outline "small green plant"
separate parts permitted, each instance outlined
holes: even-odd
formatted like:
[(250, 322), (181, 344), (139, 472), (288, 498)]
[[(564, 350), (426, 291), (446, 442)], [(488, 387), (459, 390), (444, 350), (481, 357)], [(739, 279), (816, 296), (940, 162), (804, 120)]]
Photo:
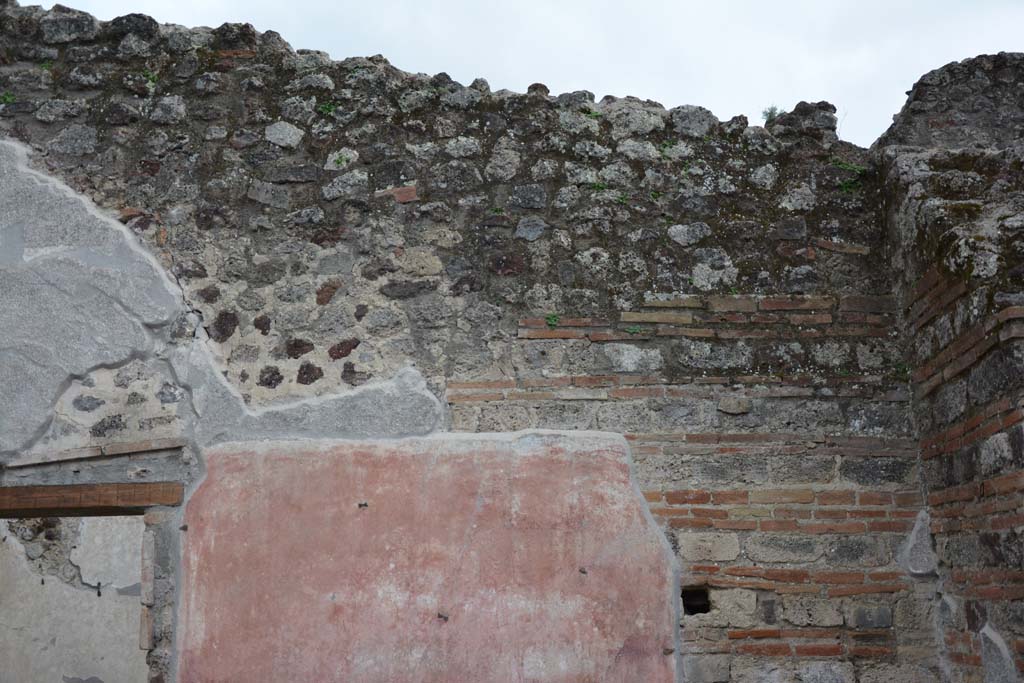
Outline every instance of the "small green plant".
[(625, 328), (626, 332), (631, 335), (635, 335), (641, 332), (642, 328), (636, 325), (632, 325)]
[(848, 194), (851, 194), (857, 191), (861, 188), (861, 181), (859, 177), (848, 179), (841, 181), (838, 186), (841, 192)]
[(663, 193), (659, 191), (651, 191), (650, 194), (651, 199), (655, 201), (662, 197)]
[(734, 286), (728, 288), (728, 290), (731, 295), (738, 295), (739, 292), (738, 289)]
[(862, 166), (845, 161), (837, 158), (832, 158), (832, 165), (837, 168), (854, 173), (858, 175), (864, 175), (868, 171), (867, 167)]
[(159, 82), (159, 78), (157, 74), (147, 69), (141, 73), (142, 77), (151, 85), (155, 85)]
[(339, 167), (345, 166), (349, 163), (350, 159), (345, 155), (339, 155), (335, 157), (334, 164)]
[(602, 115), (600, 112), (595, 111), (588, 108), (584, 108), (580, 110), (584, 115), (592, 119), (600, 119)]
[(667, 158), (670, 150), (678, 144), (678, 141), (672, 140), (674, 141), (667, 141), (661, 144), (659, 148), (659, 153), (662, 158)]
[(4, 91), (0, 96), (0, 104), (8, 105), (16, 103), (16, 98), (14, 94), (9, 91)]
[(766, 125), (770, 124), (777, 118), (784, 113), (780, 108), (775, 105), (772, 105), (762, 110), (762, 116)]
[(557, 327), (560, 321), (560, 317), (559, 314), (553, 313), (549, 313), (544, 318), (545, 322), (549, 328), (553, 328)]
[(894, 367), (894, 373), (897, 378), (907, 382), (911, 377), (911, 369), (907, 363), (903, 362), (899, 362)]
[(591, 183), (591, 189), (595, 191), (603, 191), (608, 189), (607, 184), (599, 182)]
[(53, 66), (53, 62), (50, 60), (46, 60), (40, 64), (40, 68), (44, 70), (49, 71), (51, 70)]
[(505, 212), (503, 208), (498, 207), (490, 208), (490, 212), (495, 215), (503, 215)]
[(616, 197), (615, 202), (623, 206), (627, 206), (629, 202), (629, 197), (626, 195), (621, 193)]
[(337, 103), (333, 102), (324, 102), (317, 106), (317, 111), (324, 116), (328, 116), (334, 113), (337, 108)]

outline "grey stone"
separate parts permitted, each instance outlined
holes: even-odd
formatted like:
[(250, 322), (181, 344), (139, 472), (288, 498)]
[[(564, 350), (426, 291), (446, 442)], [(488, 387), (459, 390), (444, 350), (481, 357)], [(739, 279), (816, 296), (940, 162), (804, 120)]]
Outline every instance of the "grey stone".
[(52, 152), (77, 156), (94, 153), (97, 143), (97, 130), (93, 127), (81, 124), (71, 124), (59, 132), (47, 145), (47, 149)]
[(692, 254), (697, 262), (692, 271), (691, 278), (693, 286), (702, 291), (709, 291), (721, 285), (732, 285), (736, 283), (739, 272), (726, 251), (717, 247), (697, 248)]
[(675, 242), (685, 247), (691, 246), (699, 242), (712, 233), (710, 226), (702, 222), (687, 224), (678, 224), (670, 226), (667, 230), (669, 237)]
[(361, 170), (354, 170), (337, 177), (328, 184), (322, 188), (322, 195), (326, 200), (331, 201), (341, 198), (354, 199), (365, 198), (369, 191), (369, 179), (367, 173)]
[(679, 555), (684, 561), (689, 562), (704, 560), (715, 561), (733, 561), (739, 556), (740, 548), (738, 536), (732, 533), (692, 532), (678, 531), (677, 536)]
[(802, 662), (795, 665), (796, 673), (796, 680), (800, 683), (856, 683), (856, 677), (853, 664), (846, 662), (812, 661), (808, 662)]
[(38, 120), (47, 123), (52, 123), (59, 120), (76, 117), (86, 111), (87, 106), (84, 100), (69, 100), (51, 99), (42, 103), (33, 116)]
[(535, 241), (544, 235), (545, 231), (549, 228), (548, 224), (541, 218), (537, 216), (526, 216), (520, 220), (514, 233), (514, 237), (526, 240), (531, 242)]
[(720, 399), (717, 405), (717, 410), (724, 413), (732, 415), (742, 415), (750, 412), (752, 407), (752, 400), (746, 397), (734, 396), (728, 396)]
[(259, 180), (253, 179), (250, 184), (247, 194), (249, 198), (264, 204), (278, 208), (285, 209), (290, 208), (290, 196), (288, 188)]
[(160, 98), (156, 103), (151, 112), (149, 118), (155, 122), (165, 124), (173, 124), (178, 123), (184, 120), (187, 114), (187, 108), (184, 100), (181, 96), (175, 95)]
[(783, 604), (782, 615), (783, 619), (796, 626), (838, 626), (843, 624), (843, 617), (839, 610), (839, 603), (833, 600), (812, 596), (796, 594), (798, 595), (785, 595), (782, 599)]
[(848, 626), (859, 629), (876, 629), (891, 628), (893, 624), (893, 615), (892, 608), (887, 605), (865, 604), (852, 604), (847, 607), (845, 619)]
[(284, 148), (292, 149), (298, 146), (305, 134), (303, 130), (292, 124), (285, 121), (279, 121), (270, 125), (265, 128), (265, 137), (271, 143)]
[(50, 44), (60, 44), (80, 40), (90, 40), (97, 35), (99, 27), (97, 20), (87, 13), (74, 10), (65, 7), (57, 6), (40, 20), (43, 41)]
[(339, 172), (348, 169), (358, 161), (359, 157), (358, 151), (350, 148), (343, 148), (329, 154), (327, 159), (323, 167), (324, 170), (335, 171)]
[(308, 74), (288, 84), (286, 88), (289, 92), (300, 90), (324, 90), (330, 92), (335, 89), (335, 83), (327, 74), (321, 73)]
[(702, 107), (691, 105), (684, 105), (670, 110), (671, 121), (676, 132), (682, 135), (699, 138), (706, 136), (719, 125), (719, 121), (712, 112)]
[(620, 344), (614, 343), (604, 345), (603, 349), (611, 364), (612, 369), (616, 372), (633, 373), (644, 373), (655, 372), (663, 367), (663, 359), (660, 351), (656, 348), (646, 349), (630, 344)]
[(844, 479), (858, 484), (872, 486), (896, 483), (910, 483), (911, 476), (915, 470), (915, 462), (908, 458), (882, 457), (869, 457), (865, 458), (845, 458), (840, 466), (840, 476)]
[(772, 238), (778, 240), (804, 240), (807, 236), (807, 227), (805, 218), (800, 216), (783, 219), (776, 223), (772, 232)]
[(758, 562), (780, 563), (787, 562), (812, 562), (822, 557), (824, 551), (820, 539), (796, 536), (777, 535), (773, 536), (752, 536), (747, 539), (744, 548), (746, 554), (749, 559)]
[(930, 517), (927, 510), (920, 510), (917, 515), (914, 526), (901, 548), (899, 552), (899, 562), (904, 569), (913, 576), (922, 577), (935, 575), (938, 568), (938, 559), (934, 550), (930, 528)]
[(695, 654), (682, 656), (683, 680), (689, 683), (727, 683), (730, 679), (730, 656), (721, 654)]
[(518, 186), (514, 188), (510, 197), (510, 203), (521, 208), (532, 209), (542, 209), (546, 207), (547, 196), (546, 191), (542, 185), (536, 184)]

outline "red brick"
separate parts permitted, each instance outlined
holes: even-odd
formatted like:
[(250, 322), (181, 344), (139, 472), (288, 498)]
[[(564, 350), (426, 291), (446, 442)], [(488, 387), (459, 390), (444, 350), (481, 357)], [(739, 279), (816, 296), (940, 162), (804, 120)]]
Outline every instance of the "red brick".
[(776, 638), (780, 637), (780, 629), (748, 629), (746, 630), (730, 630), (727, 634), (729, 639), (753, 639)]
[(813, 580), (821, 583), (830, 584), (859, 584), (864, 582), (865, 576), (862, 572), (817, 571), (812, 574)]
[(760, 530), (768, 532), (790, 531), (794, 531), (798, 530), (798, 523), (794, 520), (760, 520)]
[(661, 397), (665, 395), (665, 388), (658, 386), (651, 387), (622, 387), (611, 389), (608, 393), (609, 397), (629, 399), (634, 398), (640, 398)]
[(574, 386), (591, 388), (596, 387), (614, 386), (618, 384), (618, 378), (613, 375), (598, 375), (593, 376), (572, 376), (572, 383)]
[(703, 518), (724, 519), (728, 517), (728, 511), (714, 508), (690, 508), (691, 515), (695, 517)]
[(375, 197), (390, 196), (399, 203), (406, 203), (416, 201), (419, 199), (417, 192), (417, 186), (414, 184), (406, 186), (376, 191)]
[(753, 520), (713, 520), (713, 527), (717, 529), (730, 530), (755, 530), (759, 527), (757, 521)]
[(790, 323), (796, 325), (807, 325), (830, 324), (834, 321), (831, 314), (791, 314), (787, 316)]
[(586, 337), (586, 331), (579, 329), (520, 329), (517, 336), (522, 339), (582, 339)]
[(448, 382), (447, 387), (449, 390), (454, 389), (507, 389), (516, 387), (516, 381), (511, 379), (503, 379), (501, 380), (458, 381), (452, 381)]
[(839, 643), (829, 643), (825, 644), (811, 643), (803, 644), (799, 643), (795, 645), (795, 651), (797, 656), (839, 656), (843, 654), (843, 646)]
[(807, 570), (791, 569), (775, 569), (767, 568), (763, 570), (763, 577), (770, 580), (794, 583), (805, 582), (809, 577), (809, 573)]
[(503, 393), (497, 392), (482, 393), (447, 395), (446, 399), (448, 403), (483, 402), (502, 401), (505, 397)]
[(738, 295), (740, 296), (712, 296), (708, 297), (708, 308), (713, 311), (731, 311), (752, 312), (757, 310), (757, 301), (754, 297)]
[(781, 296), (779, 297), (767, 297), (760, 300), (759, 304), (759, 308), (766, 311), (779, 310), (803, 310), (830, 309), (833, 305), (835, 300), (830, 297), (800, 296), (791, 296), (787, 297)]
[(905, 590), (907, 588), (902, 584), (866, 584), (868, 585), (844, 586), (838, 586), (829, 588), (827, 593), (829, 597), (840, 597), (854, 595), (882, 593), (893, 593)]
[(854, 491), (850, 490), (841, 491), (821, 491), (816, 494), (816, 500), (819, 505), (839, 505), (854, 504), (856, 495)]
[(814, 492), (809, 489), (769, 489), (767, 490), (759, 490), (750, 492), (750, 503), (814, 503)]
[(889, 656), (895, 654), (894, 648), (882, 646), (851, 646), (849, 650), (849, 654), (854, 657), (880, 657)]
[(893, 500), (892, 494), (888, 492), (869, 492), (863, 491), (859, 493), (859, 505), (871, 505), (875, 506), (880, 505), (891, 505)]
[(913, 507), (920, 506), (924, 503), (920, 492), (916, 491), (905, 491), (903, 492), (896, 492), (894, 495), (894, 501), (897, 507)]
[(664, 494), (666, 502), (672, 505), (697, 504), (709, 503), (711, 499), (711, 495), (708, 491), (700, 490), (682, 490), (680, 491), (669, 491)]
[(982, 485), (983, 495), (987, 496), (1003, 494), (1020, 490), (1024, 490), (1024, 470), (1021, 470), (984, 481)]
[(996, 531), (1020, 527), (1024, 527), (1024, 513), (1018, 513), (1016, 514), (995, 516), (991, 518), (990, 523), (991, 529)]
[(865, 523), (861, 522), (846, 522), (844, 523), (802, 524), (799, 529), (802, 533), (813, 534), (830, 534), (834, 533), (841, 534), (865, 533), (866, 529)]

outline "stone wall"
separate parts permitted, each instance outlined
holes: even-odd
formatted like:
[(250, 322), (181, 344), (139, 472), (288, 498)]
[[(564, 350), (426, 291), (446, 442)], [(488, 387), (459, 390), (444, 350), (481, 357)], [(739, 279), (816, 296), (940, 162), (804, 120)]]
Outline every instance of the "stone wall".
[[(955, 680), (1016, 681), (1024, 644), (1024, 551), (1022, 497), (1024, 489), (1024, 313), (1024, 152), (1020, 135), (1022, 58), (1019, 54), (979, 58), (924, 76), (893, 128), (881, 141), (913, 142), (915, 147), (889, 146), (882, 151), (888, 181), (887, 212), (895, 265), (902, 271), (896, 284), (904, 314), (900, 331), (906, 341), (914, 396), (915, 421), (920, 437), (921, 480), (938, 558), (920, 556), (921, 567), (937, 573), (936, 623), (947, 674)], [(936, 86), (952, 93), (947, 99), (937, 97)]]
[[(523, 95), (397, 70), (380, 57), (332, 60), (241, 24), (190, 30), (131, 14), (107, 23), (59, 6), (48, 12), (7, 3), (0, 12), (0, 133), (33, 149), (9, 177), (30, 176), (27, 165), (62, 180), (123, 223), (117, 240), (138, 240), (172, 280), (162, 284), (174, 299), (153, 318), (129, 317), (145, 334), (109, 359), (84, 358), (74, 369), (40, 355), (28, 331), (0, 359), (5, 378), (45, 386), (18, 415), (25, 429), (0, 434), (7, 463), (48, 460), (55, 451), (184, 436), (189, 482), (201, 475), (203, 447), (240, 438), (422, 434), (447, 425), (452, 431), (499, 432), (538, 428), (616, 431), (631, 441), (638, 480), (684, 567), (683, 586), (709, 588), (711, 611), (683, 616), (684, 666), (690, 681), (790, 681), (972, 680), (1021, 663), (1021, 374), (1024, 363), (1014, 324), (1020, 306), (1022, 57), (1002, 54), (951, 65), (923, 77), (890, 131), (869, 151), (836, 139), (834, 106), (803, 103), (762, 129), (739, 117), (721, 123), (706, 109), (572, 93), (553, 96), (539, 83)], [(64, 274), (81, 247), (56, 219), (19, 243), (19, 257)], [(100, 296), (77, 324), (101, 326), (142, 304)], [(34, 215), (55, 200), (42, 198), (17, 215)], [(357, 407), (367, 391), (381, 394), (369, 410)], [(151, 265), (140, 281), (155, 287)]]

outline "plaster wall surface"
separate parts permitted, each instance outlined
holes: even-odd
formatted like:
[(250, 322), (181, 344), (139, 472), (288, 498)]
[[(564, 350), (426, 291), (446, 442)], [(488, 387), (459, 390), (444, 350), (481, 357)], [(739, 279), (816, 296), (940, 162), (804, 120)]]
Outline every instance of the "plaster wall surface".
[(139, 591), (143, 530), (142, 518), (92, 518), (83, 522), (72, 557), (81, 571), (81, 581), (70, 581), (36, 570), (19, 537), (2, 530), (0, 546), (0, 680), (4, 683), (136, 683), (149, 679), (146, 652), (139, 647), (140, 617)]
[(527, 432), (509, 435), (447, 436), (388, 442), (283, 442), (226, 444), (207, 451), (207, 477), (187, 505), (184, 553), (180, 675), (183, 682), (222, 680), (387, 681), (397, 683), (456, 681), (510, 681), (564, 683), (583, 681), (674, 683), (679, 649), (675, 559), (631, 478), (629, 451), (622, 437), (592, 433)]

